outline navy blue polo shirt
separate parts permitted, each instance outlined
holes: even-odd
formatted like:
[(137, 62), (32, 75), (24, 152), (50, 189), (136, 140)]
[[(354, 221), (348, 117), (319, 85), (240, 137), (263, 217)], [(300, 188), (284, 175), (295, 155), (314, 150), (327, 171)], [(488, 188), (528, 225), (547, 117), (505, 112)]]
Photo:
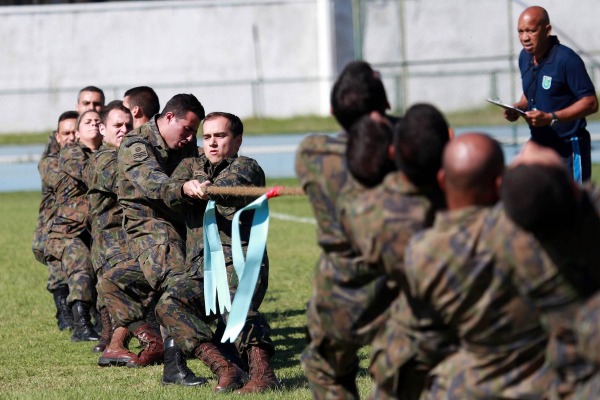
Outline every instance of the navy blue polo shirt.
[[(519, 66), (522, 78), (523, 92), (528, 101), (528, 110), (536, 109), (546, 112), (554, 112), (566, 108), (585, 96), (595, 95), (595, 89), (582, 60), (573, 50), (559, 43), (557, 36), (550, 36), (551, 46), (547, 54), (536, 67), (533, 63), (533, 56), (522, 49), (519, 58)], [(532, 137), (539, 137), (553, 132), (561, 137), (568, 137), (575, 134), (587, 126), (585, 117), (577, 120), (568, 122), (559, 121), (552, 126), (538, 127), (530, 127)]]

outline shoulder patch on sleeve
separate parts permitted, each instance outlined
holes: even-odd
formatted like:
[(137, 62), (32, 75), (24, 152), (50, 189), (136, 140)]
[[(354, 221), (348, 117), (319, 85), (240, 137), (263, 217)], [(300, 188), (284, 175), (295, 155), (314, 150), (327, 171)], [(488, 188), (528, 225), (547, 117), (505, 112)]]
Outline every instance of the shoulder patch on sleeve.
[(138, 142), (134, 143), (130, 147), (132, 154), (133, 160), (136, 162), (144, 161), (148, 156), (147, 150), (145, 144)]
[(124, 146), (131, 152), (131, 156), (135, 162), (144, 161), (148, 156), (147, 147), (147, 142), (141, 138), (137, 137), (128, 137), (126, 136), (122, 144)]

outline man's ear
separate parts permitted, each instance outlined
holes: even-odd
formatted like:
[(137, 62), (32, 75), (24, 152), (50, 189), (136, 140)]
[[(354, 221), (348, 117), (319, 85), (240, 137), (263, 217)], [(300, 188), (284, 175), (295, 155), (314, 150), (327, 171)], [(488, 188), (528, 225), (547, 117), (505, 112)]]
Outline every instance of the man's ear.
[(98, 128), (99, 128), (99, 132), (104, 138), (105, 134), (105, 125), (103, 123), (99, 123)]
[(392, 144), (391, 143), (388, 147), (388, 159), (393, 162), (395, 159), (395, 146)]
[(133, 117), (137, 119), (141, 118), (144, 115), (140, 107), (135, 105), (131, 111)]
[(442, 191), (444, 192), (446, 191), (445, 178), (445, 171), (442, 169), (440, 169), (437, 173), (437, 178), (438, 184)]
[(450, 141), (452, 141), (453, 140), (455, 136), (454, 129), (450, 127), (448, 129), (448, 136)]

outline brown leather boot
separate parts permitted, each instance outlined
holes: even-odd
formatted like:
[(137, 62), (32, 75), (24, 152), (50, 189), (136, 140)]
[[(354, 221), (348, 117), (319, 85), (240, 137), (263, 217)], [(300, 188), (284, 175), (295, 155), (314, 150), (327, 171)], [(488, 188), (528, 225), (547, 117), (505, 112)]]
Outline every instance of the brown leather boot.
[(243, 371), (236, 365), (227, 360), (213, 343), (204, 343), (196, 348), (195, 353), (196, 357), (209, 367), (210, 369), (217, 377), (218, 382), (214, 389), (215, 392), (223, 392), (232, 391), (243, 386), (245, 375)]
[(128, 344), (131, 337), (129, 331), (126, 327), (117, 327), (114, 331), (109, 345), (106, 347), (98, 361), (98, 365), (102, 367), (113, 366), (124, 366), (132, 359), (137, 358), (137, 356), (132, 352), (128, 350)]
[(134, 367), (143, 367), (162, 363), (164, 359), (164, 349), (163, 340), (159, 332), (153, 329), (150, 324), (146, 323), (134, 331), (133, 334), (140, 342), (140, 344), (144, 347), (140, 353), (134, 358), (127, 362), (127, 367), (133, 368)]
[(267, 351), (256, 346), (252, 346), (248, 351), (248, 360), (250, 371), (250, 380), (240, 389), (235, 392), (238, 394), (243, 394), (263, 392), (267, 390), (280, 388), (280, 384), (276, 377), (272, 368), (269, 363), (269, 357)]
[(96, 353), (103, 352), (110, 342), (112, 336), (113, 326), (111, 318), (106, 307), (100, 308), (100, 315), (102, 323), (102, 330), (99, 342), (92, 348), (92, 352)]

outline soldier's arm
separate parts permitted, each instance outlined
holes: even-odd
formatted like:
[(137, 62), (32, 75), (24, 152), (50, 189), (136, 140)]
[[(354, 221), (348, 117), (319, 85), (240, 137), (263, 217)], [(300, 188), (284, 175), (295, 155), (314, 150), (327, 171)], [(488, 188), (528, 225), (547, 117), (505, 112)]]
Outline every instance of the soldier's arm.
[(189, 207), (191, 207), (195, 204), (193, 200), (186, 196), (183, 191), (183, 185), (194, 178), (194, 172), (195, 158), (184, 158), (171, 175), (170, 179), (163, 187), (162, 197), (166, 205), (171, 208), (177, 210), (182, 211)]

